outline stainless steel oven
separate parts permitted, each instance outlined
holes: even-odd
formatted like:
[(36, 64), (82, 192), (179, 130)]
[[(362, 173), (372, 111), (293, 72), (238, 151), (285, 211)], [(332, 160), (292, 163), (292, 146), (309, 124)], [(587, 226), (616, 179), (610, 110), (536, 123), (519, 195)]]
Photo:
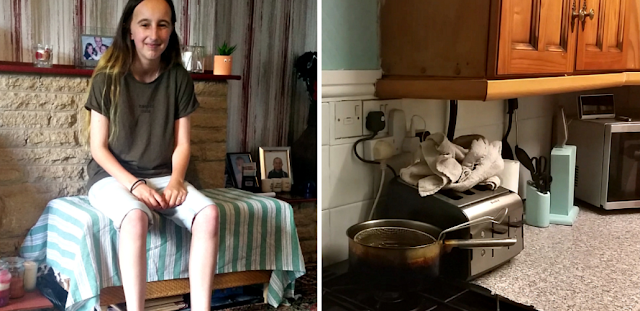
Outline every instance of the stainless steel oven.
[(567, 144), (577, 146), (575, 185), (575, 197), (588, 203), (608, 210), (612, 209), (635, 208), (640, 208), (640, 122), (625, 122), (614, 119), (596, 119), (592, 120), (572, 120), (569, 124), (569, 132)]

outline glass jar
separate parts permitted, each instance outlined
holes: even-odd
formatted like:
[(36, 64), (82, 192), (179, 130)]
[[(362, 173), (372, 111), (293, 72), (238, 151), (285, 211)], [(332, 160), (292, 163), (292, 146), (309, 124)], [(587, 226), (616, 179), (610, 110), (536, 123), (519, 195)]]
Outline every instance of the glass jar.
[(0, 259), (0, 307), (6, 306), (8, 304), (10, 296), (10, 289), (11, 275), (8, 269), (8, 264)]
[(197, 73), (204, 73), (204, 57), (205, 59), (204, 50), (205, 46), (195, 46), (189, 45), (187, 46), (182, 46), (182, 54), (183, 64), (186, 70), (190, 72)]
[(11, 257), (3, 259), (8, 265), (8, 269), (11, 275), (10, 294), (11, 299), (19, 298), (23, 297), (25, 293), (24, 288), (24, 262), (25, 260), (19, 257)]

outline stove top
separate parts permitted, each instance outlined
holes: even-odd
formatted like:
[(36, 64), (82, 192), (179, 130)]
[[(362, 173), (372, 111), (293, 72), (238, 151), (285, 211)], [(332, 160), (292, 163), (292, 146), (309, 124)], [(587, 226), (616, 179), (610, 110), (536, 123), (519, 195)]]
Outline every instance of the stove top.
[(492, 295), (488, 289), (468, 282), (443, 279), (439, 279), (414, 291), (378, 291), (370, 288), (367, 283), (348, 271), (348, 260), (323, 268), (322, 296), (323, 310), (328, 311), (450, 311), (510, 311), (537, 310), (531, 307), (520, 304), (498, 295)]

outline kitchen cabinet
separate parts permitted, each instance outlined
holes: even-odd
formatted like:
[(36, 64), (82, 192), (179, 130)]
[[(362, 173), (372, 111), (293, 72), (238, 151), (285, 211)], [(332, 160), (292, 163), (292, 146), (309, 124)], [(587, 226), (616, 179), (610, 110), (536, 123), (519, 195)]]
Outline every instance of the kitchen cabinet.
[(503, 0), (500, 13), (499, 50), (497, 74), (525, 74), (548, 73), (563, 73), (572, 72), (574, 68), (576, 45), (577, 40), (575, 19), (569, 10), (572, 0)]
[(600, 70), (633, 68), (636, 64), (627, 62), (626, 54), (629, 50), (628, 46), (632, 46), (632, 39), (636, 42), (640, 39), (638, 36), (632, 37), (625, 35), (633, 16), (629, 14), (627, 3), (632, 3), (636, 0), (582, 0), (581, 12), (578, 30), (578, 41), (576, 55), (576, 70)]
[(502, 0), (500, 23), (498, 75), (505, 74), (533, 74), (566, 73), (584, 70), (617, 70), (635, 67), (633, 63), (627, 65), (627, 45), (630, 40), (638, 41), (639, 37), (633, 38), (625, 34), (631, 18), (626, 3), (633, 0)]
[[(403, 91), (425, 98), (470, 99), (491, 99), (490, 85), (494, 84), (501, 92), (501, 96), (509, 96), (508, 88), (518, 79), (528, 79), (532, 82), (541, 77), (547, 78), (586, 75), (591, 75), (574, 79), (550, 80), (540, 84), (550, 86), (552, 90), (531, 91), (528, 95), (538, 95), (585, 89), (629, 85), (624, 71), (640, 69), (640, 49), (639, 0), (407, 0), (399, 1), (381, 0), (380, 15), (381, 64), (383, 77), (376, 86), (376, 95), (380, 98), (392, 98)], [(524, 90), (535, 86), (525, 86), (518, 84), (518, 88)], [(572, 83), (583, 83), (577, 90)], [(620, 75), (606, 75), (612, 73), (623, 73)]]

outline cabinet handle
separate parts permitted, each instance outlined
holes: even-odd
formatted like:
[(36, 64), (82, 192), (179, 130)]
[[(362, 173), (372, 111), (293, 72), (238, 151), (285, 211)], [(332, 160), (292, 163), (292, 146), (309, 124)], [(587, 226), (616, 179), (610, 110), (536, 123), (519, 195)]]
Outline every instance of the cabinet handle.
[(587, 15), (592, 21), (595, 15), (595, 12), (593, 8), (588, 12), (586, 11), (587, 9), (586, 0), (583, 4), (583, 8), (580, 10), (579, 14), (580, 18), (579, 16), (580, 21), (585, 22)]
[(575, 19), (580, 17), (580, 13), (577, 11), (576, 4), (576, 0), (574, 0), (572, 4), (572, 16), (571, 14), (572, 25), (575, 21)]

